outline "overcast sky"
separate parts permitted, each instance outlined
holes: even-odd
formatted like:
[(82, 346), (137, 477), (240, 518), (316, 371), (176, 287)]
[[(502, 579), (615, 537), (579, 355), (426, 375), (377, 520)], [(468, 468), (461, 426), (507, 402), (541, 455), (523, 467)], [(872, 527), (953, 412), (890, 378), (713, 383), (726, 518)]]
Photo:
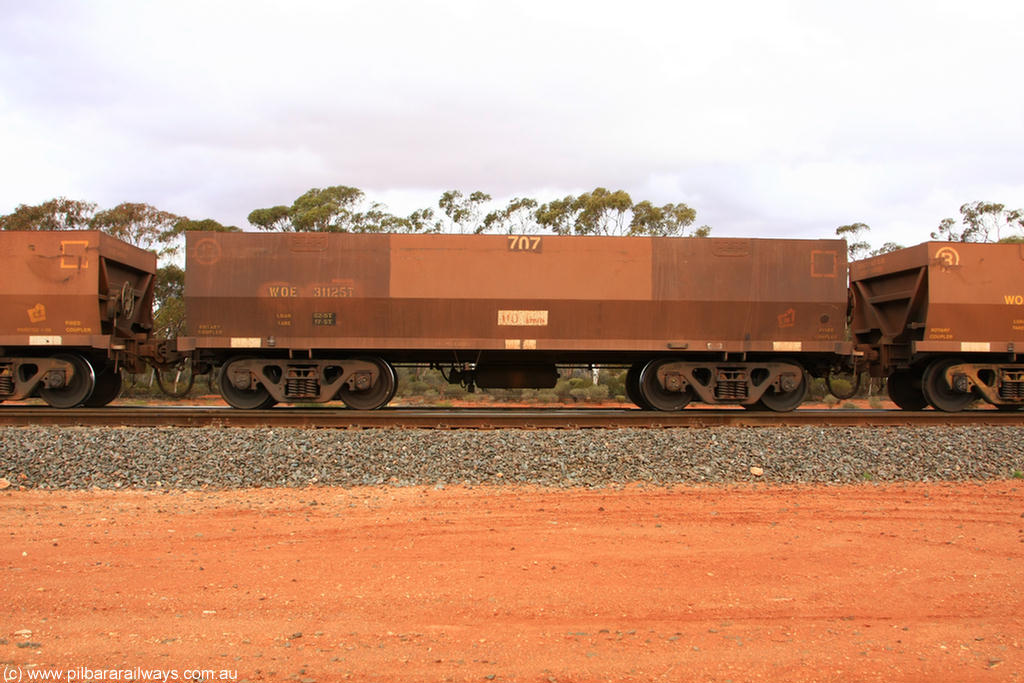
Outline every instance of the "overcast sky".
[(358, 187), (399, 214), (432, 204), (447, 189), (547, 199), (602, 187), (628, 190), (636, 201), (687, 202), (716, 236), (831, 237), (838, 225), (859, 221), (871, 225), (870, 242), (917, 243), (964, 202), (986, 199), (1024, 208), (1024, 89), (1021, 85), (1024, 2), (1016, 1), (886, 2), (395, 2), (47, 1), (0, 0), (0, 213), (58, 196), (90, 200), (105, 208), (127, 200), (145, 202), (179, 214), (244, 226), (252, 208), (289, 203), (308, 188), (340, 184)]

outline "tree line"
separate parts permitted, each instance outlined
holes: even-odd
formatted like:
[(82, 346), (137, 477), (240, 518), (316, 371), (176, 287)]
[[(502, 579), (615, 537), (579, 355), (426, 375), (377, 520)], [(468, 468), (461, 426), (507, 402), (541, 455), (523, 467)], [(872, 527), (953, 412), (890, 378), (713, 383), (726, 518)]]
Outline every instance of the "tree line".
[[(311, 188), (289, 204), (254, 209), (248, 216), (249, 223), (259, 230), (293, 232), (517, 234), (677, 236), (708, 237), (713, 229), (706, 225), (695, 228), (696, 210), (681, 202), (657, 205), (648, 200), (636, 201), (625, 191), (602, 188), (541, 203), (530, 197), (515, 197), (499, 207), (489, 209), (493, 196), (479, 190), (466, 194), (458, 190), (445, 191), (434, 207), (419, 209), (406, 216), (395, 216), (380, 203), (368, 201), (362, 189), (339, 185), (323, 188)], [(0, 217), (0, 230), (54, 230), (97, 229), (166, 257), (180, 250), (180, 236), (186, 231), (239, 231), (239, 227), (224, 225), (210, 218), (194, 220), (144, 203), (123, 203), (102, 211), (96, 203), (59, 197), (36, 205), (20, 205), (11, 213)], [(960, 219), (944, 218), (930, 235), (930, 239), (966, 242), (1024, 241), (1024, 211), (995, 202), (975, 201), (960, 206)], [(874, 249), (865, 237), (871, 228), (862, 221), (836, 227), (835, 234), (846, 239), (851, 260), (901, 249), (902, 245), (890, 241)]]
[[(312, 188), (290, 204), (257, 209), (248, 214), (249, 223), (261, 230), (275, 231), (500, 234), (614, 235), (685, 236), (695, 221), (696, 211), (684, 203), (670, 203), (659, 206), (647, 200), (636, 202), (623, 190), (613, 191), (600, 187), (577, 196), (571, 195), (545, 203), (526, 197), (515, 197), (501, 207), (484, 212), (493, 197), (480, 190), (467, 195), (458, 190), (448, 190), (441, 195), (436, 208), (420, 209), (406, 216), (391, 215), (380, 203), (367, 202), (364, 192), (344, 185), (325, 188)], [(688, 233), (700, 237), (710, 235), (711, 227), (703, 226)]]
[[(712, 231), (708, 225), (692, 229), (697, 211), (684, 203), (655, 204), (647, 200), (635, 202), (627, 192), (603, 188), (542, 203), (533, 198), (515, 197), (499, 208), (485, 211), (493, 196), (479, 190), (466, 195), (458, 190), (445, 191), (436, 206), (417, 210), (406, 216), (393, 215), (381, 203), (368, 201), (364, 192), (357, 188), (339, 185), (323, 188), (312, 188), (289, 204), (255, 209), (248, 214), (248, 223), (260, 230), (290, 232), (513, 234), (688, 236), (705, 237)], [(186, 231), (238, 231), (239, 227), (224, 225), (210, 218), (198, 220), (180, 216), (145, 203), (123, 203), (109, 209), (100, 209), (96, 203), (59, 197), (36, 205), (21, 204), (11, 213), (0, 217), (1, 230), (99, 230), (167, 257), (180, 249), (180, 236)]]
[[(930, 240), (957, 242), (996, 242), (1001, 243), (1024, 242), (1024, 209), (1007, 209), (1004, 203), (976, 201), (963, 204), (959, 210), (960, 218), (946, 218), (941, 220), (936, 230), (930, 233)], [(886, 242), (880, 247), (873, 249), (865, 237), (871, 228), (861, 221), (837, 227), (835, 231), (836, 235), (847, 240), (850, 261), (903, 249), (904, 245), (893, 242)]]
[(100, 210), (95, 202), (75, 200), (60, 197), (35, 205), (20, 205), (11, 213), (0, 217), (0, 230), (98, 230), (140, 247), (156, 251), (161, 257), (173, 254), (177, 249), (175, 243), (184, 232), (192, 230), (221, 231), (240, 231), (237, 227), (223, 225), (212, 219), (194, 220), (162, 210), (145, 203), (126, 202), (109, 209)]

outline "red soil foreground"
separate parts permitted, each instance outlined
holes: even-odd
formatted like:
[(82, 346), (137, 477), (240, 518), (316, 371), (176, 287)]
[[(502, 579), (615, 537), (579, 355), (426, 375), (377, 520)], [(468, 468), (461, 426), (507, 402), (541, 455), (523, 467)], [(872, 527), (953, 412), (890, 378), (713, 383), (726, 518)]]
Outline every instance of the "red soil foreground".
[(0, 494), (1, 658), (5, 677), (68, 669), (84, 680), (87, 672), (131, 668), (167, 670), (182, 681), (202, 668), (233, 681), (521, 681), (1009, 681), (1024, 678), (1024, 483), (822, 487), (704, 487), (549, 490), (514, 488), (409, 488), (258, 490), (189, 493), (4, 491)]

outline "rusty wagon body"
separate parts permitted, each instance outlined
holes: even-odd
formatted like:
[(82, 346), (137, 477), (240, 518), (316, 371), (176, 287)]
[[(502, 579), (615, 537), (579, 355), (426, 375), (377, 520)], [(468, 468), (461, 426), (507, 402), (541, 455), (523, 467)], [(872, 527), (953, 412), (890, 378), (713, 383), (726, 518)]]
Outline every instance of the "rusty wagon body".
[(845, 242), (837, 240), (701, 239), (635, 237), (416, 235), (309, 233), (191, 233), (187, 235), (186, 335), (178, 340), (178, 350), (223, 368), (221, 386), (227, 400), (236, 407), (258, 407), (278, 401), (325, 401), (339, 398), (352, 407), (370, 408), (382, 405), (394, 394), (394, 364), (425, 363), (447, 369), (450, 380), (483, 387), (553, 387), (559, 365), (614, 364), (630, 366), (629, 394), (641, 406), (675, 410), (693, 399), (790, 409), (805, 390), (804, 369), (820, 373), (853, 350), (846, 338), (847, 271)]
[(1024, 345), (1024, 244), (989, 244), (930, 242), (850, 264), (853, 305), (851, 328), (856, 344), (866, 355), (871, 375), (888, 378), (889, 393), (897, 404), (909, 409), (920, 409), (929, 404), (941, 410), (958, 411), (980, 398), (1007, 410), (1024, 406), (1024, 363), (1018, 362), (1018, 354)]
[(153, 291), (157, 256), (97, 231), (23, 232), (0, 232), (0, 359), (0, 400), (19, 399), (38, 394), (53, 406), (105, 405), (120, 391), (119, 365), (139, 370), (152, 355)]

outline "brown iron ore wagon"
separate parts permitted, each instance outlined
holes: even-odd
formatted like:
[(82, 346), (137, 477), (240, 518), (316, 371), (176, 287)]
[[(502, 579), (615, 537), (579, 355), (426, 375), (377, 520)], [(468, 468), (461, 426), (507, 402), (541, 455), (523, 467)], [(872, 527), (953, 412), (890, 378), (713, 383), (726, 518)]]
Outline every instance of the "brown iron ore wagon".
[(371, 409), (384, 405), (395, 395), (395, 365), (431, 365), (444, 371), (449, 381), (486, 388), (554, 387), (559, 367), (593, 365), (629, 367), (627, 388), (633, 402), (647, 409), (676, 410), (693, 400), (790, 410), (804, 400), (808, 372), (819, 375), (853, 354), (845, 333), (848, 307), (846, 245), (840, 240), (711, 239), (513, 235), (407, 235), (312, 233), (191, 233), (187, 235), (186, 335), (178, 340), (178, 352), (195, 356), (199, 366), (220, 366), (222, 396), (236, 408), (260, 408), (279, 402), (342, 401), (352, 408)]
[(156, 255), (95, 231), (47, 232), (11, 232), (0, 233), (0, 368), (0, 401), (39, 396), (53, 407), (104, 406), (117, 396), (121, 388), (120, 366), (139, 372), (155, 354), (151, 337), (154, 276), (156, 269)]
[(859, 348), (865, 352), (871, 375), (886, 378), (891, 399), (904, 409), (918, 410), (930, 405), (944, 411), (959, 411), (980, 398), (1003, 410), (1024, 407), (1024, 365), (1017, 357), (1024, 344), (1024, 244), (985, 244), (930, 242), (850, 264), (853, 303), (852, 331)]

